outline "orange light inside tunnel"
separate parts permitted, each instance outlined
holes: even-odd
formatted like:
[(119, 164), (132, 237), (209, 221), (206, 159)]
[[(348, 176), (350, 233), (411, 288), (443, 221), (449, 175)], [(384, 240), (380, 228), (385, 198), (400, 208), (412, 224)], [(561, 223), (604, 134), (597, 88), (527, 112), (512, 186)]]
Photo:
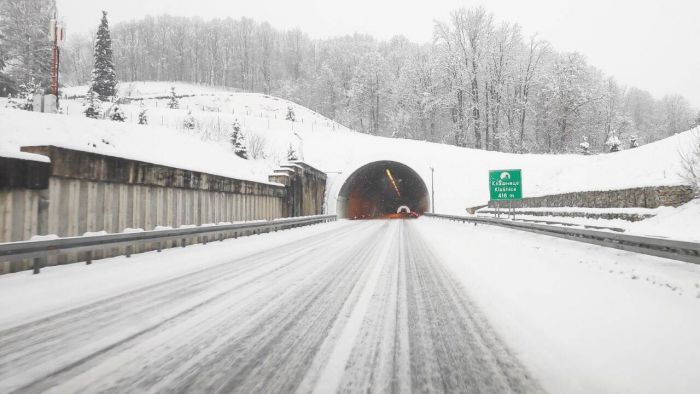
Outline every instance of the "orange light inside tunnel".
[(399, 197), (401, 197), (401, 194), (397, 185), (392, 175), (391, 171), (387, 168), (386, 171), (387, 176), (389, 179), (392, 185), (398, 196)]

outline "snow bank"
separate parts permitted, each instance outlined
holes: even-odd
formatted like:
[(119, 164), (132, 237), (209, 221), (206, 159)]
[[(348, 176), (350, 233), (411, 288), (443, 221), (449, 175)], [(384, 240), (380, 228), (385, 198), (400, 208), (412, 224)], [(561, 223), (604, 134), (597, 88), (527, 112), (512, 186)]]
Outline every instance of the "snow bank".
[[(0, 146), (9, 146), (50, 145), (146, 162), (223, 176), (268, 183), (267, 177), (274, 167), (269, 162), (244, 160), (233, 154), (227, 146), (211, 142), (204, 141), (196, 136), (184, 134), (165, 127), (148, 126), (52, 114), (36, 113), (10, 109), (0, 108), (0, 118), (2, 122), (0, 129)], [(40, 155), (32, 155), (32, 159), (47, 158)]]
[(506, 342), (550, 393), (695, 393), (700, 383), (697, 367), (700, 359), (700, 266), (535, 234), (489, 226), (475, 226), (425, 218), (416, 221), (417, 228), (450, 269), (462, 282), (464, 287)]
[(695, 242), (700, 242), (700, 199), (695, 199), (677, 208), (671, 207), (663, 207), (657, 208), (657, 215), (649, 219), (628, 225), (628, 233), (661, 237), (666, 237), (679, 240), (685, 240)]
[[(354, 132), (306, 108), (286, 100), (261, 94), (244, 93), (198, 85), (167, 82), (136, 82), (121, 84), (120, 91), (123, 96), (144, 100), (121, 106), (129, 119), (126, 124), (83, 118), (81, 101), (63, 100), (62, 105), (69, 116), (36, 114), (0, 109), (0, 116), (3, 120), (0, 141), (21, 145), (49, 143), (220, 175), (266, 182), (269, 173), (286, 160), (287, 149), (291, 145), (305, 162), (329, 173), (328, 213), (335, 212), (336, 198), (343, 183), (354, 170), (372, 161), (385, 160), (399, 161), (413, 168), (430, 187), (431, 167), (435, 168), (435, 206), (438, 213), (465, 214), (465, 208), (485, 204), (488, 200), (488, 170), (520, 167), (523, 171), (523, 192), (526, 197), (581, 191), (621, 189), (634, 187), (682, 184), (679, 152), (689, 147), (693, 138), (700, 138), (700, 129), (679, 134), (635, 149), (600, 155), (518, 155), (462, 148), (429, 142), (379, 137)], [(249, 141), (255, 138), (261, 147), (258, 160), (243, 160), (232, 154), (227, 136), (234, 119), (241, 123)], [(195, 96), (180, 99), (180, 109), (166, 108), (167, 99), (153, 99), (168, 95), (172, 85), (178, 94)], [(182, 122), (190, 111), (203, 131), (183, 131)], [(140, 105), (148, 109), (149, 126), (135, 125)], [(295, 112), (296, 122), (284, 120), (289, 106)], [(64, 89), (65, 94), (80, 94), (86, 87)]]

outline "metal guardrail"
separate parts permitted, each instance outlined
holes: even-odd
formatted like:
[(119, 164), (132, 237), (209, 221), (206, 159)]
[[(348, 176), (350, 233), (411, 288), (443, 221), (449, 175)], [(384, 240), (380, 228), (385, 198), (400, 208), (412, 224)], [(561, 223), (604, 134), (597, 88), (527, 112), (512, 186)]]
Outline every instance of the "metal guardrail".
[(424, 216), (472, 223), (493, 225), (548, 235), (622, 250), (698, 264), (700, 264), (700, 243), (626, 234), (609, 231), (601, 231), (532, 223), (527, 223), (500, 219), (477, 217), (470, 217), (425, 213)]
[(43, 240), (0, 243), (0, 261), (10, 261), (21, 259), (34, 258), (33, 269), (35, 274), (40, 272), (43, 260), (50, 256), (71, 252), (86, 252), (85, 260), (89, 265), (92, 261), (93, 252), (118, 247), (127, 246), (123, 254), (128, 257), (132, 254), (135, 246), (150, 243), (156, 243), (158, 253), (164, 248), (164, 243), (176, 241), (182, 247), (187, 246), (189, 240), (196, 238), (197, 242), (190, 243), (206, 243), (212, 241), (222, 241), (228, 238), (235, 238), (242, 235), (257, 234), (338, 220), (336, 215), (318, 215), (302, 217), (219, 225), (205, 225), (173, 229), (155, 230), (103, 235), (70, 237)]

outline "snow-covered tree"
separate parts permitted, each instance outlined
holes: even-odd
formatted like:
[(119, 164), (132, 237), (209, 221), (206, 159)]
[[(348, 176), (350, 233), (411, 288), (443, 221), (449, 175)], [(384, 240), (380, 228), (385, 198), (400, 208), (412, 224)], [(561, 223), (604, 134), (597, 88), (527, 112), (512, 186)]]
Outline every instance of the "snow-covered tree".
[(621, 143), (619, 139), (615, 133), (611, 133), (606, 142), (605, 143), (606, 146), (608, 146), (610, 152), (616, 152), (620, 150)]
[(167, 107), (171, 109), (178, 109), (179, 107), (179, 100), (176, 94), (175, 87), (171, 87), (170, 97), (168, 103), (167, 102)]
[(396, 51), (404, 51), (406, 56), (395, 76), (385, 105), (392, 109), (386, 111), (387, 126), (394, 137), (434, 141), (439, 139), (438, 121), (440, 106), (440, 94), (438, 90), (438, 77), (437, 63), (433, 51), (429, 48), (414, 47), (400, 49)]
[(244, 159), (248, 159), (247, 144), (246, 138), (242, 131), (241, 126), (238, 120), (239, 119), (235, 119), (232, 126), (232, 131), (230, 136), (230, 140), (234, 153), (238, 156)]
[(253, 159), (267, 159), (267, 140), (264, 136), (260, 134), (255, 133), (250, 135), (248, 139), (247, 155)]
[(147, 125), (148, 123), (148, 115), (147, 113), (148, 109), (141, 103), (139, 107), (138, 120), (138, 124), (143, 125)]
[[(459, 9), (434, 26), (435, 43), (419, 44), (400, 38), (382, 40), (366, 35), (360, 35), (314, 40), (299, 29), (287, 32), (247, 19), (201, 21), (193, 17), (175, 18), (167, 15), (112, 25), (110, 33), (115, 40), (115, 66), (127, 80), (183, 81), (233, 87), (275, 95), (313, 109), (339, 123), (357, 130), (399, 137), (423, 139), (463, 146), (516, 152), (555, 153), (578, 151), (582, 137), (587, 135), (591, 152), (608, 151), (605, 142), (613, 130), (626, 148), (630, 134), (637, 134), (639, 141), (649, 142), (689, 128), (696, 124), (697, 110), (679, 97), (656, 98), (646, 91), (618, 85), (580, 55), (557, 52), (554, 47), (536, 37), (521, 37), (516, 26), (491, 15), (481, 7)], [(76, 85), (88, 82), (92, 66), (93, 39), (73, 35), (62, 51), (62, 80)], [(3, 91), (3, 76), (11, 76), (20, 61), (16, 48), (21, 48), (22, 34), (8, 34), (1, 26), (14, 20), (15, 11), (6, 14), (0, 9), (0, 16), (11, 15), (0, 23), (0, 50), (8, 49), (0, 79), (0, 95), (17, 92), (18, 83)], [(15, 23), (14, 29), (45, 41), (45, 24), (31, 24), (37, 31)], [(0, 8), (48, 1), (0, 0)], [(50, 56), (26, 56), (27, 64)], [(285, 103), (277, 117), (284, 120), (288, 114)], [(293, 118), (301, 122), (298, 112)]]
[(625, 89), (619, 87), (612, 77), (610, 77), (603, 81), (604, 91), (598, 107), (603, 109), (604, 117), (604, 137), (613, 134), (622, 138), (626, 131), (632, 123), (631, 117), (624, 114), (624, 110), (622, 103)]
[(287, 113), (285, 119), (286, 120), (290, 121), (295, 122), (296, 119), (294, 110), (292, 106), (288, 106), (287, 111)]
[(565, 151), (576, 131), (586, 130), (586, 124), (582, 120), (582, 114), (588, 105), (601, 98), (601, 94), (596, 94), (589, 69), (582, 55), (575, 53), (566, 53), (557, 57), (553, 64), (542, 93), (542, 111), (546, 111), (550, 121), (548, 127), (542, 130), (545, 134), (543, 139), (547, 151), (551, 153)]
[(97, 94), (99, 99), (106, 102), (111, 97), (115, 96), (116, 92), (117, 79), (113, 60), (112, 41), (110, 34), (107, 18), (107, 11), (102, 11), (103, 15), (97, 33), (94, 50), (94, 66), (92, 74), (92, 78), (91, 89)]
[(15, 97), (12, 96), (12, 94), (8, 94), (8, 99), (5, 105), (5, 108), (19, 109), (20, 108), (20, 104)]
[(116, 101), (109, 112), (109, 116), (110, 120), (119, 122), (123, 122), (126, 120), (126, 116), (118, 103)]
[(580, 148), (582, 154), (587, 155), (591, 154), (590, 153), (590, 145), (586, 136), (585, 137), (584, 135), (583, 140), (579, 145), (579, 149)]
[(697, 197), (700, 197), (700, 132), (695, 131), (692, 137), (692, 142), (686, 147), (680, 150), (681, 168), (680, 176), (693, 188)]
[(294, 161), (298, 160), (298, 156), (291, 143), (290, 143), (288, 147), (287, 156), (287, 160), (290, 161)]
[(32, 78), (27, 82), (20, 85), (19, 97), (18, 104), (17, 108), (22, 110), (33, 111), (33, 105), (34, 95), (40, 92), (41, 86)]
[(184, 118), (183, 123), (183, 127), (188, 130), (192, 130), (196, 127), (196, 122), (194, 117), (191, 112), (192, 111), (188, 111), (188, 115)]
[(629, 136), (629, 147), (630, 149), (638, 147), (638, 145), (637, 136), (633, 134)]
[(51, 43), (48, 39), (49, 27), (49, 22), (53, 14), (55, 2), (48, 0), (2, 0), (0, 4), (0, 96), (4, 96), (8, 93), (19, 93), (19, 85), (27, 83), (33, 79), (37, 86), (48, 89), (50, 82), (51, 52)]
[(89, 89), (84, 102), (85, 109), (83, 111), (86, 117), (96, 119), (97, 119), (101, 116), (100, 106), (95, 93), (92, 89)]
[(354, 75), (350, 83), (350, 90), (348, 94), (350, 98), (350, 110), (354, 120), (354, 126), (362, 132), (370, 134), (378, 134), (384, 125), (383, 120), (382, 111), (383, 107), (386, 103), (389, 92), (389, 81), (391, 77), (388, 72), (386, 62), (379, 52), (373, 52), (364, 56), (356, 68)]
[(679, 95), (666, 95), (661, 100), (661, 106), (663, 113), (662, 126), (666, 131), (666, 135), (671, 135), (688, 130), (693, 125), (692, 113), (690, 105), (687, 99)]
[(486, 56), (490, 48), (489, 41), (493, 33), (493, 15), (487, 12), (482, 6), (467, 9), (463, 7), (451, 13), (449, 23), (437, 23), (435, 29), (437, 41), (442, 44), (447, 51), (444, 57), (447, 61), (446, 78), (449, 82), (450, 105), (452, 109), (452, 118), (454, 125), (455, 144), (463, 146), (467, 145), (467, 129), (471, 127), (474, 137), (475, 147), (480, 149), (486, 147), (483, 138), (484, 126), (484, 89), (483, 85)]

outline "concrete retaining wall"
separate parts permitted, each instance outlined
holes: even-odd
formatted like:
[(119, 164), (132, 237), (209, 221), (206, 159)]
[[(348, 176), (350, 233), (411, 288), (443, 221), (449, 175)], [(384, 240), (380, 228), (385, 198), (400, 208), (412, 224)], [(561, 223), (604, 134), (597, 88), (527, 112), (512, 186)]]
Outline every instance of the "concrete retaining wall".
[[(157, 226), (199, 225), (209, 223), (269, 219), (322, 213), (322, 202), (307, 203), (294, 199), (295, 190), (291, 190), (292, 184), (304, 184), (310, 190), (322, 189), (325, 193), (325, 174), (309, 167), (307, 173), (296, 174), (290, 185), (246, 181), (91, 153), (50, 146), (25, 147), (21, 150), (48, 156), (52, 163), (45, 163), (43, 175), (31, 183), (39, 188), (30, 189), (16, 181), (29, 176), (18, 176), (16, 170), (24, 171), (38, 164), (18, 163), (2, 168), (13, 176), (0, 179), (0, 242), (23, 241), (35, 235), (55, 234), (61, 237), (82, 235), (87, 232), (105, 231), (115, 233), (131, 228), (153, 229)], [(0, 262), (0, 273), (12, 272), (30, 268), (30, 261), (16, 262)], [(79, 255), (46, 261), (47, 265), (67, 263), (81, 260)], [(116, 254), (105, 251), (100, 258)], [(315, 171), (313, 180), (308, 180), (311, 170)]]
[(39, 230), (40, 200), (46, 202), (48, 193), (43, 190), (21, 189), (0, 189), (0, 242), (8, 242), (26, 240), (35, 235), (47, 232)]
[(314, 215), (323, 213), (327, 178), (326, 174), (302, 162), (294, 162), (288, 165), (284, 165), (273, 174), (269, 176), (269, 181), (284, 184), (288, 192), (285, 202), (285, 216), (303, 216)]

